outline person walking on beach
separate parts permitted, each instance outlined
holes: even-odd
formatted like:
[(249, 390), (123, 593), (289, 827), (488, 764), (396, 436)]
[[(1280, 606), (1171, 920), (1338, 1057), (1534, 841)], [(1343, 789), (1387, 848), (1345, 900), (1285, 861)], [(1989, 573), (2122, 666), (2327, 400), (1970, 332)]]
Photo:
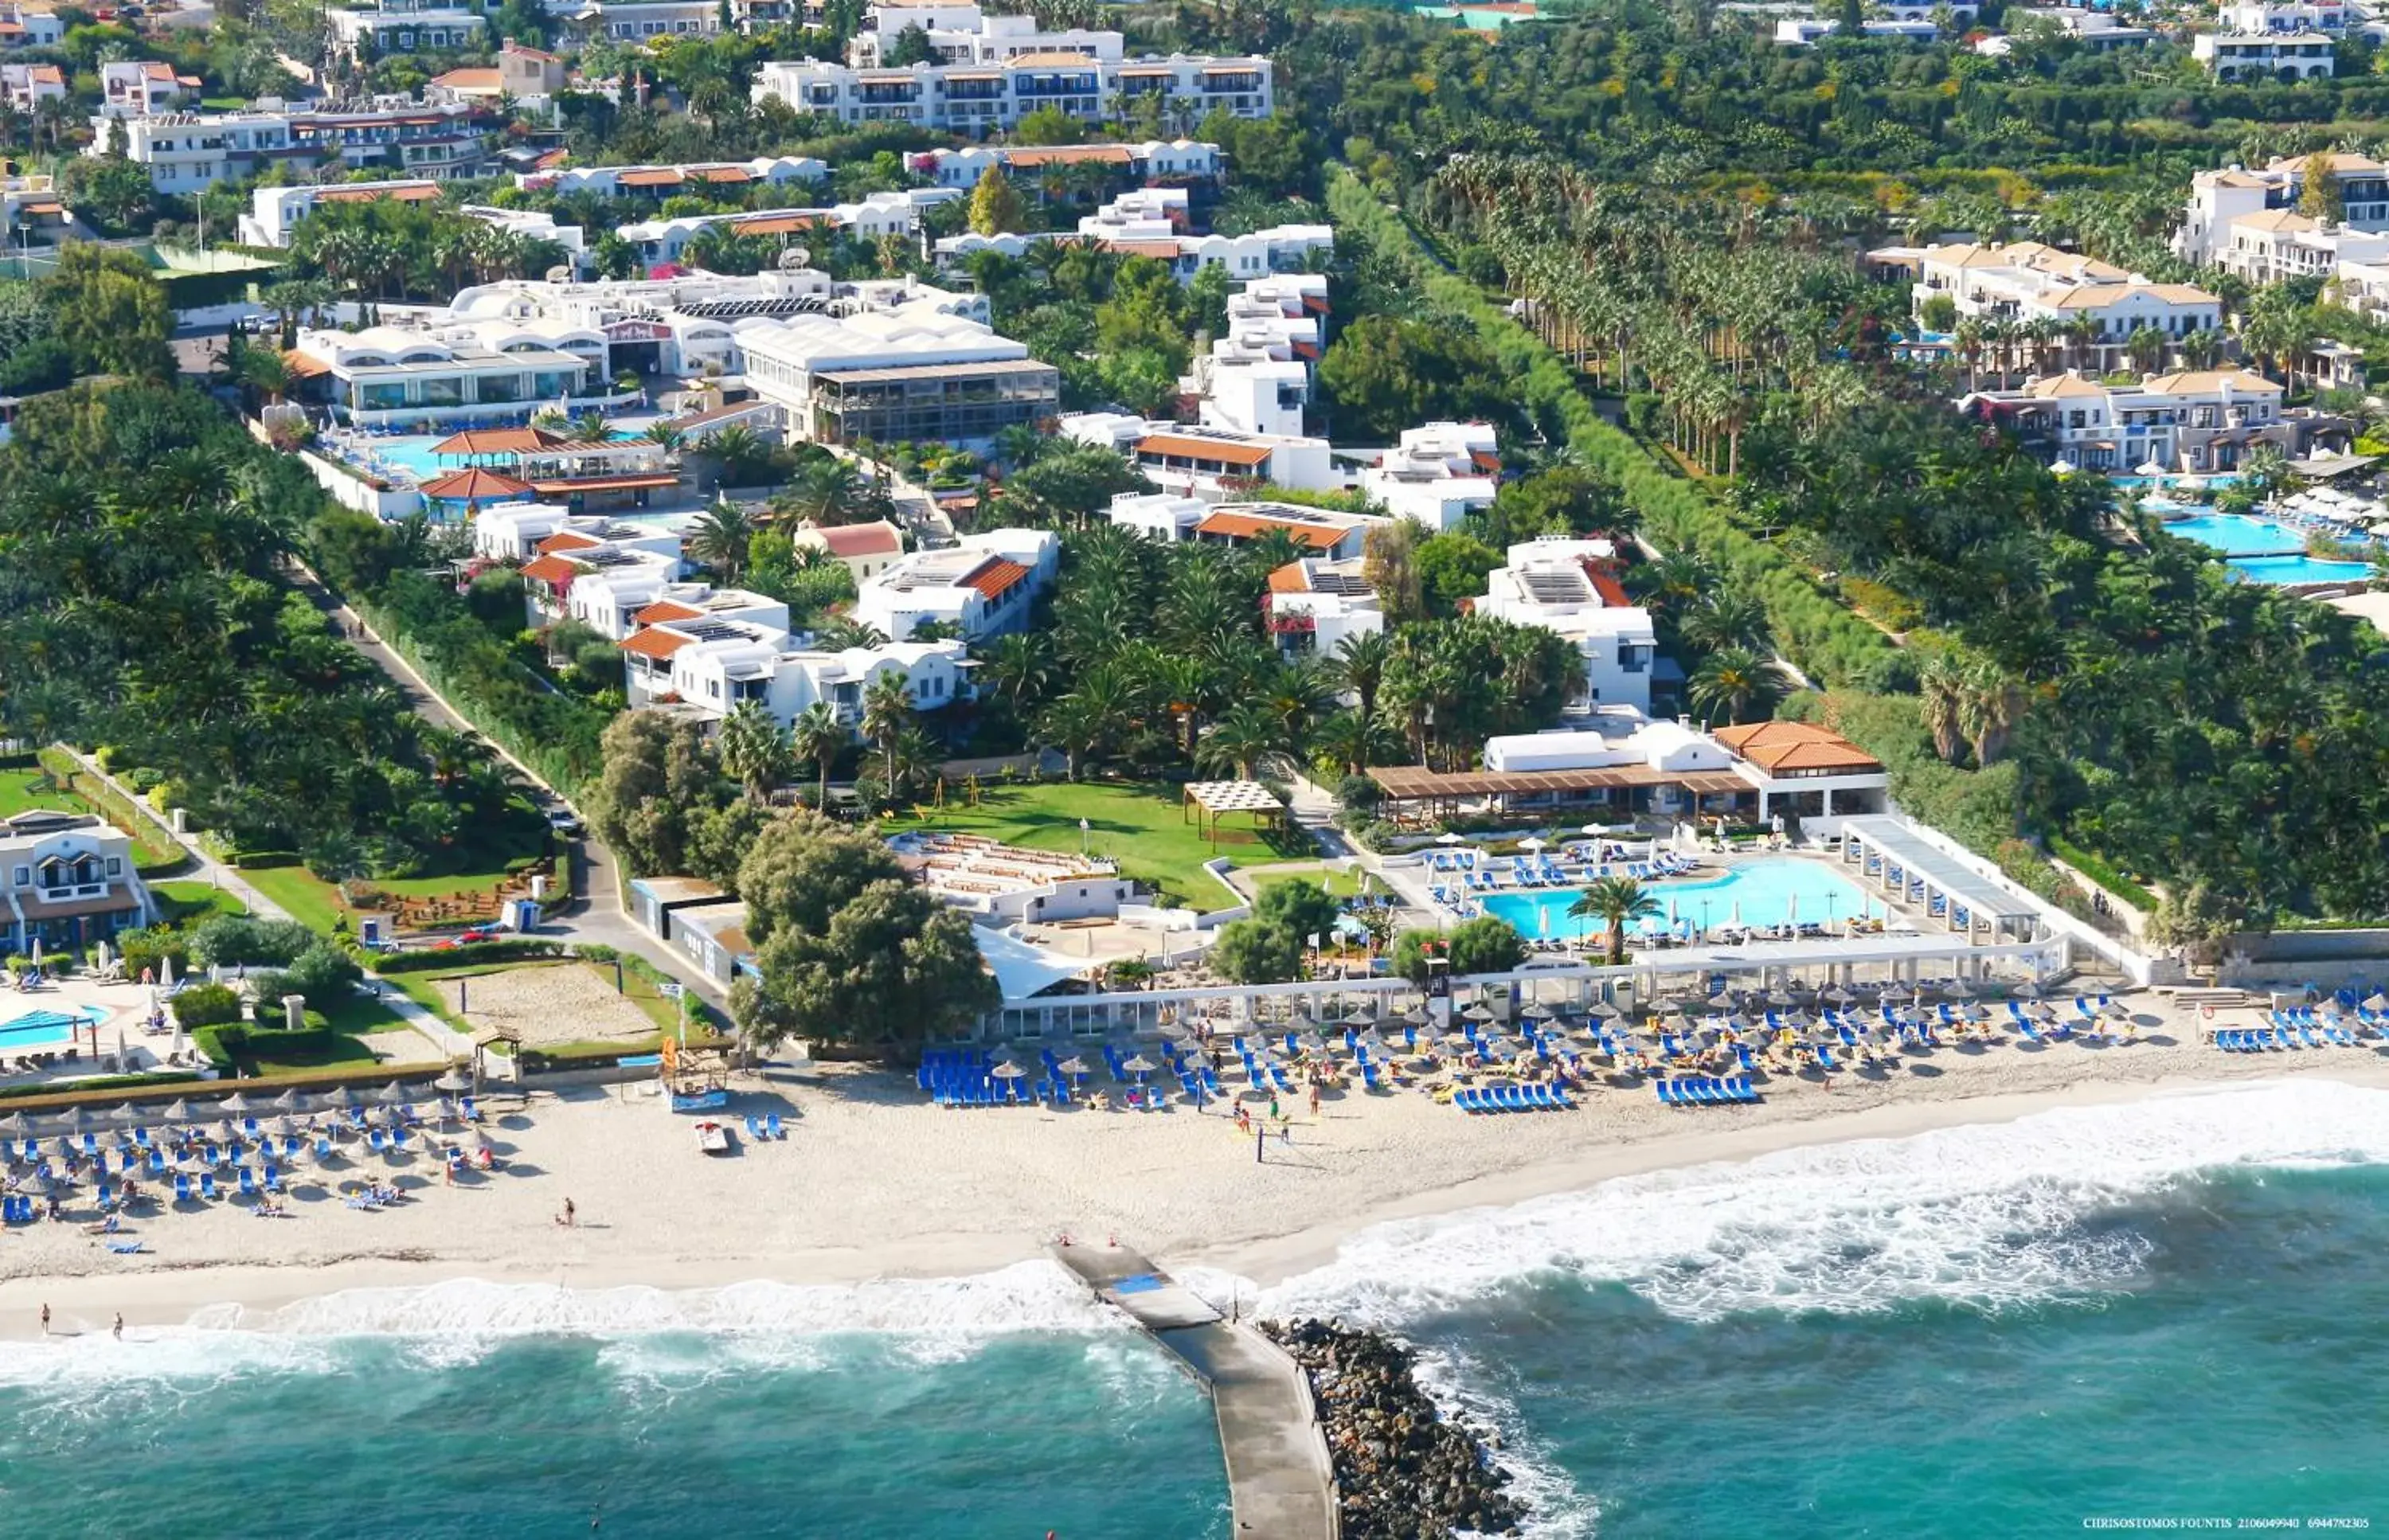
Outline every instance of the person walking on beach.
[(45, 1302), (41, 1306), (40, 1315), (42, 1329), (45, 1335), (49, 1334), (51, 1326), (51, 1309)]
[(573, 1201), (568, 1196), (564, 1201), (561, 1214), (557, 1217), (557, 1223), (564, 1228), (577, 1228), (577, 1212)]
[(1322, 1088), (1315, 1083), (1309, 1088), (1309, 1100), (1310, 1115), (1315, 1119), (1320, 1116), (1322, 1104)]
[(114, 1339), (121, 1342), (123, 1334), (123, 1317), (120, 1311), (114, 1316), (113, 1331)]

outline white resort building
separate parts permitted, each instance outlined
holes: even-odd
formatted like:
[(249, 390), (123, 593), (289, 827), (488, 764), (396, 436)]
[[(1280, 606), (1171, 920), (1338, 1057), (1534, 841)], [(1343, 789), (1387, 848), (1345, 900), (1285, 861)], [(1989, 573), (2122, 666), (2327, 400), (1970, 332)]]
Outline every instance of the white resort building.
[(1207, 142), (1182, 140), (1036, 146), (977, 144), (916, 153), (907, 158), (908, 170), (930, 178), (938, 186), (967, 191), (975, 188), (989, 170), (998, 170), (1031, 193), (1041, 175), (1072, 167), (1100, 166), (1122, 179), (1150, 185), (1199, 185), (1218, 181), (1224, 166), (1220, 147)]
[(2129, 471), (2153, 463), (2168, 472), (2206, 473), (2233, 471), (2257, 443), (2272, 443), (2293, 458), (2319, 449), (2345, 449), (2353, 427), (2345, 418), (2283, 409), (2284, 388), (2250, 370), (2184, 371), (2143, 377), (2134, 385), (2108, 385), (2070, 372), (2032, 380), (2017, 389), (1980, 391), (1961, 401), (1961, 410), (1999, 419), (2053, 450), (2068, 465), (2084, 470)]
[(1361, 488), (1391, 516), (1409, 518), (1436, 532), (1457, 528), (1467, 515), (1491, 506), (1501, 464), (1494, 429), (1489, 424), (1438, 422), (1403, 431), (1398, 445), (1361, 475)]
[(951, 626), (970, 643), (1025, 628), (1033, 600), (1052, 584), (1059, 565), (1059, 541), (1052, 531), (1000, 528), (962, 536), (958, 546), (910, 554), (860, 585), (851, 617), (896, 641), (909, 641), (923, 623)]
[(148, 171), (153, 185), (160, 192), (191, 195), (219, 181), (261, 173), (274, 167), (345, 171), (386, 168), (413, 177), (442, 179), (479, 175), (488, 157), (482, 135), (485, 110), (474, 105), (431, 105), (399, 96), (377, 98), (368, 108), (351, 110), (284, 110), (267, 106), (270, 97), (243, 111), (222, 113), (171, 112), (119, 119), (104, 114), (93, 120), (94, 137), (85, 153), (97, 157), (115, 149)]
[(1617, 579), (1617, 551), (1607, 540), (1548, 539), (1510, 546), (1504, 566), (1487, 575), (1487, 592), (1473, 604), (1477, 616), (1551, 630), (1574, 643), (1586, 670), (1583, 693), (1568, 701), (1566, 709), (1581, 711), (1622, 705), (1645, 713), (1651, 706), (1651, 677), (1656, 655), (1655, 627), (1648, 611), (1633, 604)]
[(1998, 246), (1963, 244), (1877, 249), (1867, 256), (1877, 271), (1905, 272), (1912, 278), (1912, 299), (1919, 314), (1935, 297), (1948, 296), (1959, 316), (2025, 322), (2045, 320), (2063, 325), (2084, 322), (2092, 331), (2091, 348), (2119, 350), (2133, 332), (2148, 326), (2173, 342), (2192, 333), (2219, 331), (2224, 309), (2218, 296), (2191, 286), (2155, 283), (2109, 263), (2035, 241)]

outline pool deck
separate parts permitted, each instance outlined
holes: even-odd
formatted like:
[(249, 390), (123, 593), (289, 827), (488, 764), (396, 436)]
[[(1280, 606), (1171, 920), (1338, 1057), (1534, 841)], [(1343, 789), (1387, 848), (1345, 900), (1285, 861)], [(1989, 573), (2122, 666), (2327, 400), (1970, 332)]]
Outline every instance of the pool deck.
[(1052, 1246), (1049, 1252), (1103, 1300), (1125, 1312), (1201, 1381), (1213, 1397), (1229, 1481), (1235, 1533), (1278, 1540), (1335, 1540), (1340, 1534), (1340, 1512), (1334, 1476), (1305, 1373), (1289, 1355), (1251, 1326), (1222, 1319), (1218, 1311), (1162, 1272), (1139, 1252), (1114, 1242)]

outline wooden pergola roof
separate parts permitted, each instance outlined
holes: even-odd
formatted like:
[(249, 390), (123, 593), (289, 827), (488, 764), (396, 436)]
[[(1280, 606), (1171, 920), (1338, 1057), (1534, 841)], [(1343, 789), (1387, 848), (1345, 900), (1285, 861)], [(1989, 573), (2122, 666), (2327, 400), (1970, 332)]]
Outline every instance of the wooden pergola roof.
[(1722, 771), (1667, 772), (1642, 766), (1619, 766), (1549, 771), (1485, 772), (1438, 772), (1417, 767), (1378, 767), (1365, 772), (1392, 800), (1424, 800), (1498, 795), (1581, 792), (1676, 785), (1696, 795), (1753, 793), (1757, 789), (1739, 775)]

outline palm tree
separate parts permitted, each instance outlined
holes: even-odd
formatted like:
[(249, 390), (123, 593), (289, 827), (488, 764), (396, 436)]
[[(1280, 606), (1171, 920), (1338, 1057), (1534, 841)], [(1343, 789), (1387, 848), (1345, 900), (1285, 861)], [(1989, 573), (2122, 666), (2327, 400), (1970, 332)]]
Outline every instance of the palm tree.
[(770, 450), (751, 427), (743, 423), (731, 423), (697, 441), (700, 452), (717, 464), (720, 485), (742, 486), (749, 484), (747, 477), (769, 465)]
[(576, 439), (587, 443), (603, 443), (609, 439), (611, 429), (603, 413), (593, 408), (571, 419), (570, 430)]
[(1695, 652), (1707, 653), (1733, 647), (1753, 648), (1763, 647), (1768, 631), (1764, 606), (1754, 595), (1740, 590), (1715, 590), (1684, 610), (1676, 623), (1680, 636)]
[(875, 628), (844, 617), (831, 618), (813, 630), (814, 645), (825, 651), (841, 651), (852, 648), (873, 649), (886, 646), (890, 639)]
[(1231, 770), (1237, 780), (1252, 780), (1255, 762), (1282, 747), (1287, 738), (1284, 724), (1273, 712), (1258, 705), (1239, 705), (1216, 721), (1198, 743), (1194, 757), (1197, 768), (1215, 773), (1221, 770)]
[(643, 437), (663, 449), (668, 457), (676, 456), (686, 444), (686, 433), (668, 421), (660, 419), (649, 425)]
[(875, 674), (864, 687), (861, 724), (863, 735), (884, 754), (884, 794), (892, 798), (896, 783), (895, 747), (898, 739), (913, 722), (913, 705), (905, 675), (890, 670)]
[(1054, 677), (1050, 646), (1042, 632), (1014, 632), (997, 638), (984, 649), (984, 676), (992, 687), (1017, 710), (1029, 698), (1044, 694)]
[(834, 706), (826, 701), (817, 701), (798, 714), (789, 732), (795, 757), (814, 765), (817, 770), (817, 808), (826, 810), (826, 789), (834, 763), (850, 739)]
[(1374, 757), (1380, 733), (1372, 720), (1356, 710), (1337, 713), (1320, 724), (1311, 736), (1312, 751), (1335, 762), (1345, 775), (1359, 774)]
[(1392, 641), (1383, 630), (1347, 635), (1325, 664), (1330, 680), (1340, 691), (1348, 693), (1356, 699), (1359, 716), (1364, 723), (1374, 720), (1376, 697), (1392, 655)]
[(852, 465), (842, 459), (826, 458), (807, 468), (783, 496), (792, 512), (820, 527), (832, 527), (858, 521), (867, 493), (863, 478)]
[(688, 527), (683, 541), (686, 553), (713, 569), (726, 584), (735, 584), (747, 556), (754, 531), (751, 520), (741, 506), (725, 499), (717, 499)]
[(1608, 961), (1612, 967), (1623, 963), (1626, 927), (1635, 921), (1662, 913), (1661, 906), (1636, 879), (1621, 876), (1600, 877), (1586, 886), (1566, 911), (1571, 918), (1600, 920), (1603, 925)]
[(1693, 706), (1704, 713), (1706, 726), (1714, 726), (1720, 713), (1730, 724), (1739, 725), (1745, 717), (1769, 708), (1785, 693), (1786, 681), (1778, 665), (1747, 647), (1726, 647), (1707, 655), (1688, 682), (1687, 696)]
[(724, 717), (716, 744), (723, 766), (740, 782), (750, 800), (760, 804), (768, 802), (772, 790), (788, 776), (794, 761), (787, 735), (760, 703), (747, 700)]

